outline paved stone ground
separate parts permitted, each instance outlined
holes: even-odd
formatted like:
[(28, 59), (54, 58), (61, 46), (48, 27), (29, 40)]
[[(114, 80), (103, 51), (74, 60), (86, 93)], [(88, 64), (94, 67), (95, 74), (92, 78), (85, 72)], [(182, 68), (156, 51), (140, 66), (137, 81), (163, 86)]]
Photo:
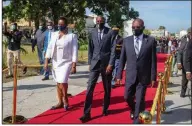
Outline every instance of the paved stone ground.
[[(35, 77), (31, 77), (23, 79), (18, 81), (17, 103), (17, 115), (22, 115), (27, 118), (29, 119), (47, 110), (53, 105), (57, 104), (55, 82), (53, 82), (52, 77), (47, 81), (42, 81), (40, 80), (44, 77), (42, 76), (33, 76)], [(191, 101), (188, 97), (184, 98), (180, 98), (179, 96), (180, 90), (180, 85), (181, 77), (175, 77), (170, 79), (175, 84), (170, 85), (168, 90), (173, 91), (174, 94), (166, 96), (166, 106), (172, 109), (172, 113), (166, 114), (162, 114), (162, 123), (167, 124), (189, 123), (191, 123)], [(77, 67), (77, 74), (73, 75), (70, 76), (69, 83), (69, 91), (67, 91), (73, 95), (75, 95), (81, 92), (86, 89), (88, 77), (89, 74), (87, 70), (88, 70), (88, 66), (86, 65), (82, 65)], [(3, 83), (3, 89), (2, 87), (3, 93), (3, 118), (4, 118), (11, 115), (12, 111), (12, 92), (13, 82), (8, 82), (10, 83)], [(100, 78), (99, 81), (101, 80)]]

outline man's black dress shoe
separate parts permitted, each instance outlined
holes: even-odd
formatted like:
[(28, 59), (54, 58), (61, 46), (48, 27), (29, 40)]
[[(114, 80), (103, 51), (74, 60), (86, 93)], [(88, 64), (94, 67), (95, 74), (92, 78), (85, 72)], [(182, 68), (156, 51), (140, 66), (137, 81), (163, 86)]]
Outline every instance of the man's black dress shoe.
[(90, 120), (91, 118), (90, 112), (89, 114), (85, 114), (81, 117), (78, 119), (83, 123), (84, 123)]
[(102, 116), (107, 116), (109, 113), (107, 110), (105, 112), (104, 110), (102, 114), (104, 115)]
[(185, 94), (180, 94), (181, 99), (182, 98), (185, 98)]
[(131, 111), (130, 113), (130, 117), (133, 121), (134, 117), (134, 111)]

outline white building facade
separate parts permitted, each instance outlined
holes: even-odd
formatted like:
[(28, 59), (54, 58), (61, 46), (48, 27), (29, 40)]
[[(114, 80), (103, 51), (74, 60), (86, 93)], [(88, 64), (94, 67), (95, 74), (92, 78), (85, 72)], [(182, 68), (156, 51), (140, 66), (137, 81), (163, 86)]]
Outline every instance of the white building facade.
[(166, 37), (164, 36), (169, 34), (163, 29), (158, 29), (156, 30), (151, 30), (151, 36), (156, 37)]
[(179, 34), (179, 38), (184, 37), (182, 36), (187, 35), (187, 31), (185, 30), (181, 30)]

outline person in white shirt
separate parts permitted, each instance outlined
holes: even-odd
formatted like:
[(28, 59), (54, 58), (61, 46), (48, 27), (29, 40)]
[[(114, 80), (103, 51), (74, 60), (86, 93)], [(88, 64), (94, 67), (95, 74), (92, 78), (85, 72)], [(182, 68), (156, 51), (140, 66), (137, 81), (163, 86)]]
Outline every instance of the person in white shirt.
[(173, 40), (172, 43), (170, 50), (172, 55), (173, 55), (172, 68), (172, 76), (175, 77), (177, 76), (178, 70), (176, 65), (177, 61), (177, 54), (178, 48), (178, 44), (176, 40)]
[(168, 46), (168, 54), (172, 53), (171, 52), (171, 49), (172, 43), (171, 39), (169, 39)]
[(69, 105), (67, 93), (68, 89), (68, 80), (70, 73), (76, 73), (76, 64), (78, 56), (78, 47), (77, 36), (74, 34), (68, 34), (67, 31), (67, 19), (61, 16), (58, 22), (58, 27), (59, 31), (53, 33), (49, 44), (46, 52), (45, 59), (45, 64), (44, 69), (47, 70), (48, 68), (48, 60), (51, 59), (52, 59), (52, 73), (53, 77), (57, 84), (57, 93), (59, 101), (59, 103), (51, 108), (52, 109), (56, 109), (64, 107), (65, 110), (68, 110), (68, 107)]

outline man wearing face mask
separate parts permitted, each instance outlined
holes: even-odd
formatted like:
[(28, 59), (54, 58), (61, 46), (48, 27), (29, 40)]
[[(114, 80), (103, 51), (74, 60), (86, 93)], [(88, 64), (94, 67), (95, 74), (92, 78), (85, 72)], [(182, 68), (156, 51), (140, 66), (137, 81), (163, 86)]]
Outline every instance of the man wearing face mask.
[(182, 82), (181, 86), (181, 90), (180, 97), (183, 98), (187, 95), (185, 95), (187, 89), (188, 79), (186, 77), (186, 72), (189, 73), (187, 72), (191, 72), (190, 71), (186, 71), (186, 66), (185, 63), (187, 62), (185, 62), (187, 59), (187, 48), (190, 38), (190, 33), (191, 35), (190, 29), (188, 29), (188, 32), (187, 36), (186, 36), (181, 39), (181, 43), (179, 49), (178, 48), (177, 59), (177, 66), (180, 71), (182, 68), (182, 79), (181, 84)]
[[(45, 33), (45, 36), (43, 48), (43, 62), (45, 59), (45, 57), (44, 57), (46, 53), (47, 49), (48, 46), (51, 39), (51, 36), (54, 31), (55, 31), (53, 23), (50, 21), (47, 23), (47, 29)], [(47, 69), (44, 73), (44, 78), (41, 80), (45, 81), (43, 80), (49, 80), (49, 75), (50, 69)]]
[[(46, 27), (45, 22), (40, 22), (39, 28), (36, 33), (35, 36), (35, 38), (32, 44), (32, 52), (36, 51), (35, 50), (35, 46), (37, 45), (37, 50), (38, 54), (39, 62), (41, 65), (44, 64), (44, 57), (43, 59), (44, 55), (43, 53), (44, 45), (45, 37)], [(45, 74), (44, 73), (43, 67), (41, 67), (40, 72), (41, 75)]]
[(21, 61), (20, 56), (20, 49), (22, 34), (17, 28), (17, 23), (12, 23), (10, 29), (10, 31), (7, 31), (7, 24), (5, 21), (4, 26), (4, 30), (3, 34), (7, 37), (8, 43), (7, 56), (8, 72), (8, 76), (5, 77), (8, 78), (13, 77), (12, 63), (12, 59), (16, 60), (16, 59), (18, 60), (18, 64), (20, 64), (23, 68), (24, 66), (23, 73), (24, 75), (27, 71), (27, 67), (25, 67)]
[[(157, 66), (156, 47), (156, 43), (155, 38), (152, 37), (147, 35), (143, 34), (144, 26), (144, 22), (143, 20), (138, 18), (133, 21), (132, 25), (133, 35), (126, 38), (125, 39), (124, 37), (122, 51), (121, 49), (120, 63), (117, 76), (117, 84), (120, 84), (122, 77), (122, 72), (126, 62), (126, 76), (125, 89), (125, 93), (124, 97), (126, 102), (128, 103), (129, 107), (131, 110), (130, 114), (130, 118), (134, 120), (133, 124), (139, 124), (139, 113), (145, 110), (145, 96), (147, 87), (151, 82), (153, 87), (156, 80)], [(134, 101), (135, 96), (136, 96), (136, 100)]]
[(84, 115), (79, 119), (83, 122), (89, 121), (91, 118), (91, 109), (93, 97), (94, 88), (95, 88), (99, 75), (101, 74), (103, 83), (104, 91), (105, 91), (104, 98), (103, 110), (102, 114), (105, 116), (109, 115), (108, 114), (108, 109), (110, 102), (111, 86), (112, 74), (112, 70), (114, 65), (115, 59), (115, 44), (114, 39), (115, 37), (113, 31), (112, 31), (108, 28), (103, 25), (105, 25), (105, 21), (104, 17), (100, 16), (99, 15), (96, 19), (97, 26), (90, 34), (89, 38), (88, 57), (89, 70), (90, 70), (89, 78), (86, 96), (84, 107)]
[(112, 83), (111, 81), (112, 87), (113, 88), (115, 88), (116, 80), (117, 73), (119, 66), (119, 61), (122, 47), (123, 41), (122, 37), (119, 35), (119, 27), (115, 26), (111, 29), (114, 31), (114, 32), (116, 36), (114, 41), (115, 41), (116, 46), (115, 51), (115, 64), (112, 74), (113, 78), (112, 76)]

